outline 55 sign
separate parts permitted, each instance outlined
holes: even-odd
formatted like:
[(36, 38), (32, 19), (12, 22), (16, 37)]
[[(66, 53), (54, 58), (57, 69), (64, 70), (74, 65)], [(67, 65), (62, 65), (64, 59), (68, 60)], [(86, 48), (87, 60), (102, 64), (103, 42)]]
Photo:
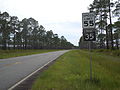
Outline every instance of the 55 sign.
[(95, 41), (96, 40), (95, 27), (95, 14), (93, 13), (82, 13), (82, 22), (83, 32), (83, 36), (85, 41)]
[(82, 27), (85, 29), (95, 28), (95, 18), (94, 13), (82, 13)]

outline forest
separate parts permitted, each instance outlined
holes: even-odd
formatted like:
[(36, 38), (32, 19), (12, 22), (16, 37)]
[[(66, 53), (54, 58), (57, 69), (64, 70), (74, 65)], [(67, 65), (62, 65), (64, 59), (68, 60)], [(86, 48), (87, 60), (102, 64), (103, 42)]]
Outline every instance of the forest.
[[(120, 47), (120, 0), (94, 0), (89, 6), (88, 10), (90, 11), (88, 12), (95, 13), (95, 17), (96, 31), (96, 41), (92, 41), (91, 44), (92, 44), (92, 48), (101, 49), (119, 49)], [(88, 48), (88, 42), (83, 40), (83, 36), (82, 36), (79, 41), (79, 44), (80, 48)]]
[(74, 45), (72, 43), (68, 42), (66, 38), (63, 36), (62, 36), (59, 38), (58, 34), (54, 34), (52, 30), (46, 30), (44, 26), (43, 25), (39, 25), (38, 21), (31, 17), (27, 19), (28, 18), (25, 18), (20, 21), (18, 17), (16, 16), (10, 16), (8, 12), (0, 12), (0, 49), (6, 50), (13, 49), (70, 49), (74, 47)]

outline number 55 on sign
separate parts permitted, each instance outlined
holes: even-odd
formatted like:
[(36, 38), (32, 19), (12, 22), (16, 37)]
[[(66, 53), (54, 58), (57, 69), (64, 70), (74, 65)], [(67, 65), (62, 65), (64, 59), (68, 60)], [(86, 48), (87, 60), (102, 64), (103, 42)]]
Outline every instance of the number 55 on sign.
[(95, 17), (94, 13), (82, 13), (82, 26), (84, 29), (88, 29), (95, 28)]

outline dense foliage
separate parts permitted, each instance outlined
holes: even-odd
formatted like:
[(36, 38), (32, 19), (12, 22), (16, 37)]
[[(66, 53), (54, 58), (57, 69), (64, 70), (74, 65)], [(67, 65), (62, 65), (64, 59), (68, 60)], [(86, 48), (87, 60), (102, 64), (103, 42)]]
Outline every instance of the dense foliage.
[(12, 49), (10, 48), (15, 49), (66, 49), (73, 48), (74, 46), (74, 45), (67, 41), (65, 37), (63, 36), (62, 36), (59, 38), (58, 34), (54, 34), (52, 30), (46, 31), (44, 27), (41, 25), (39, 25), (38, 21), (37, 21), (33, 18), (25, 18), (21, 21), (19, 20), (17, 16), (10, 16), (9, 13), (5, 12), (1, 13), (0, 11), (0, 48), (5, 50), (8, 49)]
[[(114, 48), (119, 49), (120, 47), (120, 0), (94, 0), (92, 4), (90, 4), (89, 8), (89, 12), (91, 12), (95, 13), (96, 27), (96, 32), (97, 40), (95, 42), (91, 42), (94, 43), (94, 48), (100, 48), (105, 49), (103, 48), (110, 49), (116, 49)], [(81, 36), (80, 43), (81, 47), (84, 48), (82, 45), (85, 45), (82, 43), (89, 43), (84, 41), (83, 41)], [(115, 20), (116, 19), (118, 20)]]

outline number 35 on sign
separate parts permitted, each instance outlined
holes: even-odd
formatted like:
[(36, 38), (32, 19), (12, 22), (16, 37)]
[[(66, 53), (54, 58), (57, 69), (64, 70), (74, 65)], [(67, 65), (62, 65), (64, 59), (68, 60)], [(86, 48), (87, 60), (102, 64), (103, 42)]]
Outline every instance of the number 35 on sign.
[(84, 29), (88, 29), (95, 28), (95, 17), (94, 13), (82, 13), (82, 26)]
[(95, 41), (96, 39), (95, 31), (91, 32), (83, 32), (84, 41)]

